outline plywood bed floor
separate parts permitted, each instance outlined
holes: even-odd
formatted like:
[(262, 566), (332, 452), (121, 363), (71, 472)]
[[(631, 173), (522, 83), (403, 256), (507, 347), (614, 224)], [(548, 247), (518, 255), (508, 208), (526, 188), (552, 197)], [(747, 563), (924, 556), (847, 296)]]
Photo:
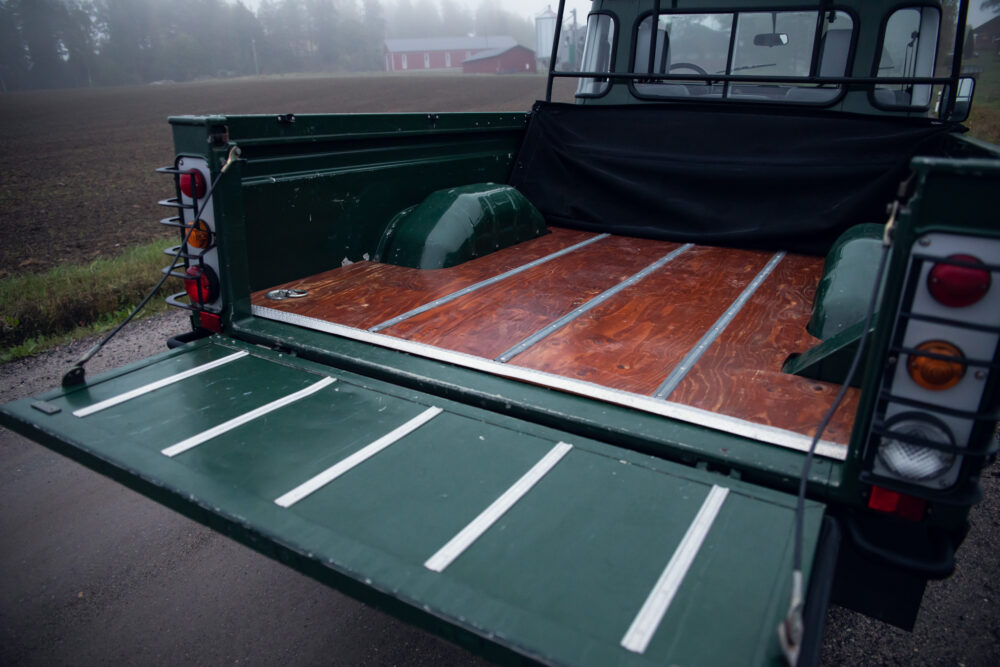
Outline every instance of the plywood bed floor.
[[(427, 271), (372, 262), (359, 262), (254, 293), (251, 301), (257, 315), (288, 313), (493, 360), (501, 356), (504, 363), (700, 409), (756, 424), (811, 436), (840, 386), (784, 374), (780, 368), (790, 353), (803, 352), (819, 342), (806, 332), (814, 290), (822, 271), (822, 258), (666, 242), (552, 228), (550, 234), (450, 268)], [(851, 389), (822, 439), (847, 445), (859, 394)], [(308, 297), (274, 301), (265, 294), (275, 288), (308, 289)], [(545, 260), (508, 277), (502, 275), (539, 260)], [(623, 288), (625, 282), (646, 269), (646, 273)], [(486, 280), (485, 286), (454, 296)], [(748, 297), (744, 292), (756, 281), (757, 287)]]

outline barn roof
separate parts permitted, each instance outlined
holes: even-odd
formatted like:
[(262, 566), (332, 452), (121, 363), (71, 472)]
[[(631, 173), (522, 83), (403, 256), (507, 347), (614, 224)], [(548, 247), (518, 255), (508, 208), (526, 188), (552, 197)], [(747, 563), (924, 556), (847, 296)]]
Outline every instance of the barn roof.
[(505, 50), (518, 44), (513, 37), (505, 35), (492, 36), (458, 37), (399, 39), (385, 39), (385, 47), (388, 52), (440, 51), (499, 49)]
[(977, 27), (973, 28), (974, 31), (978, 33), (979, 31), (990, 32), (996, 32), (1000, 31), (1000, 16), (997, 16), (983, 23)]
[(529, 51), (533, 54), (533, 51), (522, 46), (515, 44), (515, 45), (503, 48), (492, 49), (474, 54), (474, 55), (464, 60), (465, 63), (492, 58), (517, 48), (523, 49)]

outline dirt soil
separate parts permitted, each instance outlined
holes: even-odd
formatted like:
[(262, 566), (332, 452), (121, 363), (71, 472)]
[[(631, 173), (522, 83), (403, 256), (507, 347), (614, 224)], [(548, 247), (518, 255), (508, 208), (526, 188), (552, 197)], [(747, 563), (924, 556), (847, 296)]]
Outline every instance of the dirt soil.
[[(169, 212), (154, 203), (173, 194), (169, 179), (153, 170), (173, 162), (172, 139), (167, 116), (190, 114), (411, 112), (416, 111), (527, 111), (534, 100), (544, 97), (546, 77), (540, 75), (522, 76), (411, 75), (327, 76), (223, 80), (199, 83), (0, 94), (0, 209), (0, 277), (42, 271), (63, 263), (81, 263), (115, 255), (122, 248), (169, 236), (169, 229), (155, 223)], [(571, 99), (571, 81), (558, 80), (556, 99)]]

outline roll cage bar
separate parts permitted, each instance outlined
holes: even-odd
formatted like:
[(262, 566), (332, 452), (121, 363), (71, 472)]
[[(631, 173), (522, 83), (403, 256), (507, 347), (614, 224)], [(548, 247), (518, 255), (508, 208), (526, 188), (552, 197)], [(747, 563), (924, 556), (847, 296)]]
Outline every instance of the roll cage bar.
[[(958, 91), (958, 81), (960, 77), (969, 0), (959, 0), (953, 59), (949, 77), (836, 77), (811, 75), (807, 77), (795, 76), (752, 76), (725, 74), (657, 74), (653, 72), (658, 30), (651, 30), (649, 53), (649, 72), (563, 72), (555, 71), (564, 15), (565, 0), (559, 0), (555, 30), (550, 58), (546, 91), (546, 102), (550, 102), (555, 78), (590, 78), (629, 81), (674, 81), (683, 83), (689, 81), (711, 83), (736, 81), (740, 82), (775, 83), (856, 84), (866, 85), (870, 89), (876, 84), (941, 84), (949, 86), (942, 118), (948, 118), (954, 109)], [(653, 0), (653, 16), (659, 16), (661, 11), (661, 0)], [(813, 67), (816, 61), (814, 56)]]

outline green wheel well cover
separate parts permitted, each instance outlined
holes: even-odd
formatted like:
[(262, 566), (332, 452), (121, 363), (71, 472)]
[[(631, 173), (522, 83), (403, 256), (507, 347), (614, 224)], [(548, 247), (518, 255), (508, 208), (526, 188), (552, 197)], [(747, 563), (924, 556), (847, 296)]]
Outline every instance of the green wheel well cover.
[(376, 252), (376, 259), (391, 264), (423, 269), (433, 269), (450, 267), (539, 236), (546, 233), (545, 220), (538, 211), (521, 193), (511, 186), (489, 183), (481, 183), (435, 191), (419, 204), (401, 211), (390, 222)]
[(812, 315), (806, 331), (822, 341), (863, 320), (877, 270), (882, 243), (883, 225), (869, 223), (857, 225), (844, 232), (833, 245), (826, 258), (823, 273), (816, 291)]

